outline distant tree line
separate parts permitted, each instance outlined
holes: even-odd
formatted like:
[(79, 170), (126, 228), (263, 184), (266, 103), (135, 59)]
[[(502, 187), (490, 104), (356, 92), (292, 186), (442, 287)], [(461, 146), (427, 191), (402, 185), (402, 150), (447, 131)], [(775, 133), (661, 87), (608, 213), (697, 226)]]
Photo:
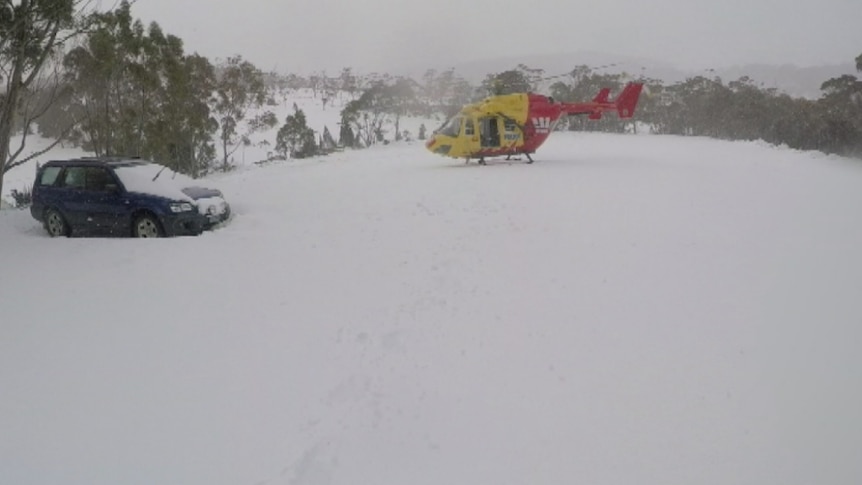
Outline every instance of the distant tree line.
[[(730, 140), (763, 140), (770, 143), (803, 150), (817, 150), (829, 153), (862, 157), (862, 82), (856, 76), (846, 75), (824, 81), (821, 87), (822, 96), (815, 100), (792, 97), (773, 88), (765, 88), (746, 76), (726, 83), (717, 77), (695, 76), (668, 86), (656, 79), (643, 79), (646, 87), (633, 120), (621, 121), (609, 115), (597, 122), (579, 118), (570, 120), (569, 129), (619, 132), (634, 131), (638, 125), (647, 127), (652, 133), (692, 136), (705, 136)], [(551, 93), (556, 99), (567, 101), (590, 99), (603, 85), (617, 92), (628, 77), (621, 74), (601, 74), (593, 72), (586, 66), (580, 66), (572, 72), (570, 80), (557, 82), (551, 86)], [(862, 55), (856, 59), (857, 67), (862, 72)]]

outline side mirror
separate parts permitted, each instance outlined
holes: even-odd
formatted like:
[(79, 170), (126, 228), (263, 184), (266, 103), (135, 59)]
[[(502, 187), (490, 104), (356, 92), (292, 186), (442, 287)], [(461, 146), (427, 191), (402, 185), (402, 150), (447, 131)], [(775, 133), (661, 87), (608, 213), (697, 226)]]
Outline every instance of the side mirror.
[(109, 184), (105, 184), (104, 189), (106, 192), (115, 194), (119, 192), (119, 187), (117, 184), (113, 183), (107, 183)]

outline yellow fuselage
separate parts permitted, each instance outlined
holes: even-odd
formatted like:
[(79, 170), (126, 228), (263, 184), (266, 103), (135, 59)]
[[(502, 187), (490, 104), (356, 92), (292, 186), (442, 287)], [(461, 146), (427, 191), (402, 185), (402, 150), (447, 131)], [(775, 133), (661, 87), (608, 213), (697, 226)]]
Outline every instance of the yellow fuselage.
[(528, 118), (529, 110), (529, 96), (522, 93), (489, 97), (480, 102), (465, 106), (458, 113), (443, 124), (426, 143), (426, 147), (434, 153), (454, 158), (472, 158), (516, 151), (524, 144), (524, 126)]

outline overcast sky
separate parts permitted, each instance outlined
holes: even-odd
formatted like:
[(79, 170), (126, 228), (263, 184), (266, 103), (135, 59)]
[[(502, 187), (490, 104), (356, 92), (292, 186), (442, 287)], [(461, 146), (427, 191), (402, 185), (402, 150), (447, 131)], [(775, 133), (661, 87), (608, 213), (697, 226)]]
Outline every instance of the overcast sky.
[(862, 51), (862, 0), (596, 0), (584, 2), (573, 0), (319, 0), (138, 0), (131, 9), (134, 16), (146, 22), (157, 21), (166, 32), (183, 38), (187, 52), (195, 52), (213, 59), (240, 54), (264, 70), (301, 73), (326, 69), (333, 73), (348, 65), (358, 71), (404, 67), (443, 67), (477, 59), (584, 51), (597, 51), (664, 61), (684, 69), (718, 68), (743, 63), (795, 64), (801, 66), (852, 62)]

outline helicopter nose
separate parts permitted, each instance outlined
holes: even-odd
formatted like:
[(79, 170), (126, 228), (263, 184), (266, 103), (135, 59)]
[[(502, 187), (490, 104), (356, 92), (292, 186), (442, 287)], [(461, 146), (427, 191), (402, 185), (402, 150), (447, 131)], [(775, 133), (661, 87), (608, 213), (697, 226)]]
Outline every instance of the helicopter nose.
[(446, 139), (438, 140), (436, 136), (432, 136), (425, 144), (426, 148), (433, 153), (443, 155), (448, 155), (450, 152), (452, 147), (451, 143), (448, 143)]

